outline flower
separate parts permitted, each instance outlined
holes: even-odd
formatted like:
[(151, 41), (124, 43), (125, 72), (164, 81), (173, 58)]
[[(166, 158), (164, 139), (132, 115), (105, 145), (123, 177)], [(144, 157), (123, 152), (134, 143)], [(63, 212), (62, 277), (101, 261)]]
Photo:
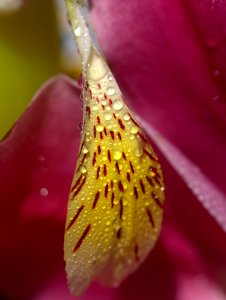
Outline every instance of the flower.
[[(217, 300), (225, 298), (224, 288), (226, 260), (225, 218), (222, 213), (225, 208), (224, 163), (225, 142), (223, 133), (225, 130), (222, 112), (224, 108), (224, 95), (222, 85), (224, 71), (221, 53), (224, 49), (224, 41), (217, 36), (219, 28), (223, 28), (223, 4), (203, 2), (204, 15), (197, 3), (190, 1), (187, 7), (174, 3), (170, 4), (155, 2), (151, 6), (148, 1), (131, 1), (126, 6), (126, 1), (100, 1), (93, 4), (93, 17), (99, 39), (128, 101), (147, 124), (146, 128), (158, 144), (162, 152), (161, 158), (166, 182), (166, 203), (163, 229), (159, 242), (147, 260), (138, 271), (116, 290), (110, 290), (93, 285), (83, 299), (130, 299), (145, 298), (179, 300), (199, 299)], [(78, 125), (81, 119), (78, 87), (65, 77), (59, 77), (47, 84), (36, 96), (34, 101), (9, 134), (0, 145), (0, 163), (1, 223), (2, 243), (0, 249), (1, 281), (0, 290), (3, 296), (12, 299), (73, 299), (67, 291), (63, 273), (62, 250), (65, 209), (75, 162), (75, 152), (78, 145), (79, 129)], [(212, 71), (210, 73), (206, 58), (211, 62)], [(198, 15), (199, 19), (192, 19), (192, 14)], [(209, 215), (209, 210), (218, 223)], [(205, 41), (201, 47), (202, 36)], [(128, 28), (134, 31), (128, 33)], [(207, 44), (205, 34), (208, 34)], [(206, 206), (206, 211), (200, 203)], [(195, 36), (199, 31), (200, 37)], [(195, 66), (189, 62), (195, 62)]]

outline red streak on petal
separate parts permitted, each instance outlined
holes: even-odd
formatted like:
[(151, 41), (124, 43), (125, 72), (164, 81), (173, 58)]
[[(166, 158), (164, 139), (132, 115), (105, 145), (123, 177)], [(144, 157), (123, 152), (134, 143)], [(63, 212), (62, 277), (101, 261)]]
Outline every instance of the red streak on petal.
[(122, 219), (123, 211), (123, 206), (122, 197), (120, 200), (120, 209), (119, 216), (120, 214), (120, 219)]
[(152, 192), (152, 197), (156, 203), (161, 209), (163, 206), (158, 197), (156, 193), (154, 192)]
[(111, 199), (111, 206), (113, 209), (114, 205), (114, 200), (115, 196), (114, 192), (112, 192)]
[(118, 182), (118, 187), (121, 192), (124, 192), (124, 188), (121, 181)]
[(111, 161), (111, 154), (109, 149), (108, 151), (108, 159), (110, 163)]
[(83, 176), (82, 173), (80, 176), (73, 187), (72, 186), (71, 191), (73, 191), (79, 184)]
[(140, 184), (143, 194), (145, 194), (145, 187), (141, 178), (139, 182), (140, 182)]
[(119, 139), (122, 140), (121, 135), (118, 131), (118, 135), (117, 133)]
[(155, 226), (153, 218), (151, 211), (147, 208), (146, 209), (147, 214), (148, 216), (150, 224), (151, 222), (152, 227), (156, 227)]
[(119, 228), (117, 232), (117, 239), (120, 239), (121, 235), (121, 228)]
[(99, 177), (100, 170), (100, 166), (98, 166), (96, 174), (96, 179), (100, 178)]
[(105, 163), (104, 165), (104, 168), (103, 171), (105, 177), (107, 174), (107, 167)]
[(130, 175), (128, 171), (127, 174), (127, 179), (129, 183), (131, 179), (130, 180)]
[(122, 130), (125, 130), (125, 126), (120, 118), (119, 120), (118, 118), (118, 122)]
[(105, 198), (107, 198), (108, 194), (108, 183), (105, 187)]
[(112, 131), (110, 131), (110, 134), (113, 141), (114, 139), (114, 132)]
[(91, 224), (89, 224), (86, 228), (82, 235), (78, 241), (74, 248), (73, 253), (77, 251), (79, 249), (88, 233), (89, 233), (91, 226)]
[(115, 163), (117, 171), (120, 176), (120, 171), (119, 166), (117, 161), (116, 164)]
[(72, 228), (71, 227), (75, 222), (79, 216), (82, 211), (84, 207), (84, 205), (82, 205), (78, 210), (76, 214), (70, 222), (66, 229), (66, 231), (70, 229), (68, 228)]
[(86, 178), (85, 176), (81, 184), (78, 188), (74, 193), (73, 197), (74, 197), (80, 192), (82, 188), (85, 183), (86, 179)]
[(136, 198), (137, 200), (138, 198), (138, 192), (136, 187), (134, 187), (134, 194)]
[(102, 153), (101, 152), (101, 147), (102, 146), (98, 145), (98, 154)]
[(97, 203), (98, 200), (100, 196), (100, 192), (98, 191), (95, 196), (95, 198), (93, 202), (92, 209), (94, 209), (96, 207)]
[(127, 160), (126, 157), (125, 153), (123, 152), (122, 151), (122, 156), (125, 161)]
[(134, 168), (130, 160), (130, 168), (133, 174), (134, 174)]

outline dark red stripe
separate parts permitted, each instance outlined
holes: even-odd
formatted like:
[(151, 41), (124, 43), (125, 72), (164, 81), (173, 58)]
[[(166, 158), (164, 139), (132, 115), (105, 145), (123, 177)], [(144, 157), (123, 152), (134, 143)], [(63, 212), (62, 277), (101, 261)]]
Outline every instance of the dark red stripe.
[(73, 197), (74, 197), (80, 192), (82, 188), (85, 183), (86, 179), (86, 177), (85, 177), (80, 185), (74, 193)]
[(95, 118), (97, 119), (97, 123), (100, 124), (100, 117), (98, 116)]
[(138, 198), (138, 192), (136, 187), (134, 187), (134, 194), (136, 198), (137, 200)]
[(113, 180), (111, 180), (111, 189), (113, 189)]
[(109, 149), (108, 151), (108, 159), (110, 163), (111, 161), (111, 154)]
[(111, 206), (113, 209), (114, 205), (114, 200), (115, 196), (114, 192), (112, 192), (111, 199)]
[(121, 192), (124, 192), (124, 188), (121, 181), (118, 182), (118, 187)]
[(122, 130), (126, 129), (125, 128), (125, 127), (121, 119), (118, 119), (118, 122)]
[(123, 211), (123, 206), (122, 197), (120, 200), (120, 209), (119, 216), (120, 214), (120, 219), (122, 219)]
[(108, 175), (107, 174), (107, 168), (105, 163), (104, 165), (103, 172), (104, 176)]
[(88, 117), (90, 118), (90, 107), (88, 105), (86, 108), (86, 112), (88, 113)]
[(125, 153), (123, 152), (122, 151), (122, 156), (125, 161), (127, 160), (126, 157)]
[(104, 128), (104, 132), (107, 137), (107, 131), (105, 126)]
[(134, 174), (134, 168), (130, 160), (130, 168), (133, 174)]
[(143, 148), (143, 152), (152, 160), (156, 162), (158, 161), (158, 158), (153, 155), (147, 151), (147, 150)]
[(156, 227), (155, 226), (153, 218), (151, 211), (147, 208), (146, 209), (147, 214), (148, 216), (150, 224), (151, 222), (152, 227)]
[(140, 132), (136, 133), (139, 135), (142, 140), (146, 143), (148, 143), (148, 141)]
[(101, 152), (101, 147), (102, 146), (98, 145), (98, 154), (102, 153)]
[(71, 227), (75, 222), (79, 216), (82, 211), (84, 207), (84, 205), (82, 205), (78, 210), (76, 214), (73, 218), (68, 225), (66, 229), (66, 231), (70, 229), (68, 228), (72, 228)]
[(113, 140), (114, 140), (114, 132), (112, 131), (110, 131), (110, 135)]
[(150, 177), (146, 176), (146, 178), (149, 184), (153, 187), (154, 187), (154, 185)]
[(127, 179), (129, 183), (131, 179), (130, 180), (130, 175), (128, 171), (127, 174)]
[(117, 161), (115, 165), (116, 165), (116, 168), (119, 175), (120, 173), (120, 171), (119, 166)]
[(94, 138), (96, 138), (96, 128), (95, 124), (93, 128)]
[(118, 131), (118, 135), (117, 133), (119, 139), (122, 140), (121, 135)]
[(107, 198), (108, 194), (108, 183), (105, 187), (105, 198)]
[(140, 184), (143, 194), (145, 194), (145, 187), (141, 178), (139, 182), (140, 182)]
[(79, 184), (83, 176), (82, 173), (74, 185), (71, 189), (72, 192)]
[(93, 210), (96, 206), (97, 204), (97, 202), (100, 196), (100, 192), (98, 191), (95, 196), (92, 207)]
[(120, 239), (121, 235), (121, 228), (119, 228), (117, 232), (117, 238)]
[(161, 209), (163, 206), (158, 197), (156, 193), (154, 192), (152, 192), (152, 197), (156, 203)]
[(96, 179), (100, 178), (99, 177), (100, 170), (100, 166), (98, 166), (96, 174)]
[(91, 224), (89, 224), (86, 228), (82, 235), (78, 241), (74, 248), (73, 253), (77, 251), (79, 249), (88, 233), (89, 233), (91, 226)]
[(101, 131), (100, 133), (100, 139), (102, 140), (103, 139), (103, 135)]
[(139, 124), (132, 118), (131, 114), (129, 114), (130, 118), (135, 125), (140, 128)]

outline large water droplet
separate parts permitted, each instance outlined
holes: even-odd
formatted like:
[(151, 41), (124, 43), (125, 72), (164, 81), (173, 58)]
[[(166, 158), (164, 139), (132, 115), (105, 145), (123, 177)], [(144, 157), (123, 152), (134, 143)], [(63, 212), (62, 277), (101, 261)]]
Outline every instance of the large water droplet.
[(122, 155), (121, 151), (117, 150), (114, 150), (113, 153), (113, 157), (116, 161), (117, 160), (121, 159)]
[(125, 121), (126, 121), (130, 120), (130, 116), (127, 112), (123, 117)]
[(96, 129), (98, 132), (102, 132), (104, 128), (102, 125), (98, 125), (97, 124)]
[(123, 103), (120, 101), (118, 100), (113, 103), (113, 108), (116, 110), (121, 110), (123, 106)]
[(48, 196), (48, 192), (49, 193), (47, 188), (41, 188), (40, 191), (40, 195), (44, 197)]
[(112, 114), (108, 113), (105, 113), (104, 118), (104, 119), (108, 121), (112, 119)]
[(82, 34), (82, 28), (79, 26), (75, 28), (74, 32), (75, 36), (80, 37)]
[(115, 94), (115, 88), (111, 87), (108, 87), (106, 93), (107, 91), (107, 95), (111, 96)]
[(91, 110), (93, 111), (97, 111), (99, 107), (97, 107), (99, 106), (95, 104), (91, 106)]
[(136, 134), (138, 131), (138, 127), (134, 126), (132, 127), (131, 127), (130, 131), (132, 134)]
[(84, 154), (88, 153), (89, 150), (84, 146), (82, 151)]
[(143, 149), (141, 148), (139, 148), (135, 150), (135, 154), (137, 157), (141, 157), (143, 153)]

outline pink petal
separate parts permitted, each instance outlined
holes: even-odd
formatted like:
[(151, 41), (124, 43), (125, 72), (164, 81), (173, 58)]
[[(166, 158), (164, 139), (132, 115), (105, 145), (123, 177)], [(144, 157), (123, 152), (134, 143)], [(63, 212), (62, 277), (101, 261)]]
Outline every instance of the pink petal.
[[(131, 104), (140, 115), (180, 150), (189, 161), (200, 169), (203, 176), (225, 195), (226, 189), (225, 181), (226, 175), (226, 133), (225, 80), (226, 72), (224, 59), (225, 55), (226, 43), (225, 35), (226, 31), (225, 12), (226, 7), (224, 2), (207, 0), (199, 2), (191, 0), (186, 2), (174, 1), (140, 1), (100, 0), (93, 3), (93, 10), (92, 15), (98, 39), (102, 46), (123, 89)], [(221, 196), (219, 203), (219, 208), (224, 200)], [(218, 198), (215, 198), (216, 206), (218, 206)]]
[(0, 291), (11, 299), (30, 299), (40, 288), (59, 269), (63, 269), (63, 239), (67, 200), (74, 169), (77, 148), (79, 140), (80, 130), (78, 125), (81, 120), (81, 104), (79, 100), (80, 91), (74, 83), (65, 77), (60, 76), (51, 80), (38, 92), (30, 106), (18, 121), (7, 138), (0, 143), (0, 189), (1, 193), (0, 214), (0, 232), (1, 236), (0, 249), (0, 262), (1, 270)]
[(144, 124), (147, 131), (151, 136), (154, 140), (164, 155), (175, 169), (181, 176), (187, 184), (188, 188), (190, 188), (194, 194), (214, 218), (223, 230), (226, 232), (226, 206), (225, 195), (204, 175), (200, 169), (196, 166), (178, 149), (172, 144), (168, 141), (149, 125)]

